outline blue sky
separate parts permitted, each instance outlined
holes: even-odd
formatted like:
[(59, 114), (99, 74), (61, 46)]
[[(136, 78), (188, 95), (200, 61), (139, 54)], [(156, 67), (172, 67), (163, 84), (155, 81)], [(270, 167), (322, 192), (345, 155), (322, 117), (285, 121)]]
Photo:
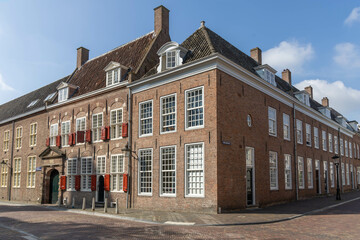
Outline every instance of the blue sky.
[(314, 87), (314, 98), (318, 100), (325, 96), (329, 97), (331, 106), (339, 110), (350, 120), (360, 120), (360, 2), (355, 0), (341, 1), (315, 1), (311, 0), (295, 1), (270, 1), (266, 0), (250, 1), (151, 1), (147, 0), (137, 1), (102, 1), (78, 0), (48, 1), (44, 0), (20, 1), (0, 0), (0, 104), (68, 75), (75, 69), (76, 59), (76, 48), (83, 46), (90, 49), (90, 59), (153, 30), (153, 8), (162, 4), (170, 10), (170, 34), (173, 41), (182, 42), (200, 26), (200, 21), (205, 20), (207, 26), (244, 52), (248, 54), (251, 48), (260, 47), (263, 51), (263, 61), (276, 69), (280, 77), (283, 68), (289, 68), (293, 75), (293, 84), (300, 88), (310, 85)]

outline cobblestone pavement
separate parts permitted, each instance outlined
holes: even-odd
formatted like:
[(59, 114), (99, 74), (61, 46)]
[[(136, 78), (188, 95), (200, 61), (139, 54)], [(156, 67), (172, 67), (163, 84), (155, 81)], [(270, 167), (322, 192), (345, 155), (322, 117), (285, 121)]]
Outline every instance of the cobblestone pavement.
[(228, 226), (224, 227), (208, 226), (176, 226), (144, 223), (93, 216), (85, 215), (62, 211), (56, 211), (38, 206), (12, 206), (0, 205), (0, 239), (26, 239), (30, 240), (37, 239), (152, 239), (360, 239), (360, 200), (356, 200), (312, 215), (309, 215), (288, 221), (270, 224), (239, 226)]

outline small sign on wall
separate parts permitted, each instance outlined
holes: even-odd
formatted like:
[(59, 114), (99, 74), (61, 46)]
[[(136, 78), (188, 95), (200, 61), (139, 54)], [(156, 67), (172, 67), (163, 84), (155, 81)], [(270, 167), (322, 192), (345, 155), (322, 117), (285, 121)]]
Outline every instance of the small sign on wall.
[(41, 171), (42, 169), (42, 167), (36, 167), (36, 171)]

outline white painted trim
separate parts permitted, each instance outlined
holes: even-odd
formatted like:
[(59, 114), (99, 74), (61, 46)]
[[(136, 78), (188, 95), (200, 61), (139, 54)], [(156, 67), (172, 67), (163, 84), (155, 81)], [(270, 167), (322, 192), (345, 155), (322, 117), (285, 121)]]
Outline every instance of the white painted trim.
[[(279, 180), (278, 182), (279, 176), (278, 178), (279, 173), (278, 168), (279, 168), (278, 159), (278, 153), (274, 151), (269, 151), (269, 174), (270, 180), (269, 178), (270, 182), (269, 180), (270, 186), (270, 190), (279, 190)], [(271, 153), (275, 154), (276, 166), (276, 186), (274, 187), (271, 186), (271, 174), (270, 159), (270, 155)]]
[[(201, 129), (205, 127), (205, 95), (204, 86), (199, 86), (194, 88), (188, 89), (184, 91), (185, 105), (184, 110), (185, 108), (185, 114), (184, 112), (185, 119), (184, 121), (185, 131), (190, 130)], [(188, 105), (187, 98), (187, 93), (191, 91), (196, 91), (197, 89), (201, 89), (202, 91), (202, 101), (203, 107), (202, 105), (203, 111), (203, 124), (198, 126), (188, 127), (188, 120), (187, 122), (188, 115), (187, 111), (188, 113), (187, 103)]]
[[(292, 174), (293, 170), (292, 172), (292, 158), (291, 154), (284, 154), (284, 178), (285, 190), (292, 190), (292, 184), (293, 186), (292, 181), (293, 179)], [(286, 156), (289, 156), (290, 172), (290, 187), (287, 187), (286, 182), (285, 184), (286, 174), (286, 166), (285, 162)]]
[[(173, 133), (177, 131), (177, 123), (178, 125), (177, 116), (177, 94), (175, 93), (171, 93), (173, 94), (170, 94), (160, 97), (160, 134), (166, 134)], [(170, 97), (173, 96), (175, 97), (175, 129), (171, 131), (162, 131), (163, 125), (162, 114), (163, 108), (163, 104), (162, 102), (164, 98)]]
[[(152, 99), (144, 101), (140, 102), (139, 101), (138, 108), (138, 134), (139, 138), (141, 137), (145, 137), (152, 136), (154, 131), (154, 126), (153, 122), (154, 114), (154, 108), (153, 99)], [(152, 114), (151, 120), (152, 122), (152, 126), (151, 133), (147, 134), (141, 134), (141, 105), (148, 103), (149, 102), (151, 102), (152, 108), (151, 110)]]
[[(160, 154), (159, 158), (160, 162), (159, 166), (160, 166), (159, 170), (160, 174), (159, 179), (159, 196), (162, 197), (176, 197), (177, 195), (177, 159), (177, 150), (176, 145), (170, 145), (168, 146), (164, 146), (160, 147), (159, 156)], [(162, 152), (161, 152), (163, 148), (172, 148), (172, 146), (175, 150), (175, 171), (175, 194), (163, 193), (162, 190)]]
[[(185, 179), (184, 184), (184, 194), (185, 198), (189, 198), (187, 197), (194, 198), (205, 198), (206, 183), (205, 176), (205, 143), (203, 142), (193, 142), (195, 143), (190, 143), (184, 144), (184, 156), (185, 160), (184, 175)], [(187, 194), (187, 173), (186, 175), (187, 169), (187, 146), (192, 145), (198, 145), (196, 144), (200, 144), (202, 145), (203, 155), (203, 194), (194, 195), (192, 194)]]
[[(247, 202), (247, 188), (246, 183), (247, 185), (247, 179), (245, 182), (245, 187), (246, 201), (246, 205), (248, 206), (252, 206), (256, 204), (256, 195), (255, 172), (256, 168), (255, 167), (255, 149), (252, 147), (245, 147), (245, 170), (247, 171), (248, 168), (251, 168), (252, 170), (252, 177), (253, 175), (252, 182), (252, 186), (253, 190), (252, 195), (252, 200), (253, 200), (251, 205), (248, 205)], [(246, 163), (246, 159), (247, 149), (252, 149), (252, 161), (253, 159), (252, 166), (250, 167), (248, 167)], [(244, 176), (247, 176), (247, 172), (245, 173), (246, 175)]]
[[(117, 112), (115, 111), (121, 110), (122, 115), (121, 118), (121, 122), (120, 126), (122, 129), (122, 124), (124, 123), (123, 118), (124, 118), (124, 114), (123, 107), (119, 108), (118, 108), (110, 110), (109, 124), (110, 128), (110, 140), (117, 140), (122, 139), (122, 134), (121, 135), (120, 137), (116, 138), (111, 138), (111, 133), (112, 129), (111, 131), (113, 125), (111, 123), (111, 116), (112, 112)], [(116, 123), (115, 125), (117, 125)], [(120, 132), (122, 133), (122, 131)]]
[(270, 106), (268, 106), (268, 130), (270, 130), (269, 122), (270, 118), (269, 111), (274, 111), (275, 115), (275, 118), (270, 120), (273, 120), (275, 123), (275, 127), (274, 132), (276, 133), (270, 133), (272, 132), (268, 131), (269, 132), (269, 136), (277, 137), (277, 113), (276, 109)]
[(154, 183), (153, 181), (154, 171), (153, 167), (154, 157), (153, 158), (154, 153), (153, 148), (143, 148), (138, 150), (138, 155), (140, 159), (140, 151), (147, 150), (151, 150), (151, 173), (152, 171), (151, 178), (151, 192), (149, 193), (141, 193), (140, 190), (140, 160), (139, 158), (138, 165), (138, 182), (137, 180), (138, 188), (138, 192), (137, 190), (138, 196), (152, 196), (153, 194)]

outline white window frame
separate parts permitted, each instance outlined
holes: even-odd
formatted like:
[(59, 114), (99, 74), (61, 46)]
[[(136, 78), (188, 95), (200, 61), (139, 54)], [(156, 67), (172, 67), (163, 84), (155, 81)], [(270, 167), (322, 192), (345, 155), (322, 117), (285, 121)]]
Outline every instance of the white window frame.
[(345, 140), (345, 156), (348, 157), (349, 155), (348, 142), (349, 141)]
[(342, 138), (340, 138), (340, 152), (341, 156), (344, 156), (344, 143)]
[[(120, 83), (121, 79), (121, 68), (119, 67), (112, 69), (106, 72), (106, 86), (110, 86)], [(111, 82), (109, 82), (109, 76), (111, 73)]]
[(30, 124), (29, 142), (29, 146), (31, 147), (35, 147), (37, 143), (37, 122)]
[[(86, 117), (80, 117), (76, 119), (76, 134), (78, 131), (82, 131), (84, 132), (84, 136), (85, 136), (86, 126)], [(77, 140), (77, 136), (75, 140), (76, 141), (76, 145), (81, 145), (85, 144), (85, 140), (83, 143), (78, 143)], [(82, 121), (84, 121), (84, 123), (82, 126)]]
[[(177, 186), (176, 181), (177, 181), (176, 170), (176, 158), (177, 154), (176, 145), (171, 145), (173, 146), (166, 146), (160, 147), (160, 196), (169, 197), (176, 197), (176, 190)], [(165, 153), (162, 151), (167, 149), (170, 149), (174, 151), (173, 153), (174, 159), (165, 159), (165, 161), (173, 160), (173, 170), (172, 168), (168, 169), (163, 169), (164, 167), (164, 158), (163, 154)], [(169, 193), (165, 191), (164, 190), (164, 179), (168, 179), (169, 178), (174, 178), (174, 182), (169, 182), (169, 186), (165, 187), (168, 188), (171, 184), (174, 191)], [(172, 173), (175, 175), (173, 176), (164, 176), (164, 173)]]
[(58, 90), (58, 102), (62, 102), (67, 100), (68, 99), (68, 95), (69, 91), (68, 87), (65, 87)]
[[(112, 154), (110, 158), (110, 166), (111, 186), (111, 192), (123, 192), (123, 177), (125, 165), (125, 155), (123, 154)], [(114, 165), (114, 161), (115, 159), (115, 163)]]
[(14, 169), (13, 167), (14, 171), (12, 172), (14, 172), (13, 181), (13, 188), (20, 188), (21, 182), (21, 159), (20, 157), (16, 157), (15, 159), (14, 157)]
[(22, 126), (20, 126), (16, 128), (15, 144), (15, 149), (21, 149), (22, 147), (22, 142), (23, 130)]
[[(199, 142), (197, 143), (193, 143), (185, 144), (185, 149), (184, 147), (185, 153), (185, 189), (185, 197), (204, 197), (205, 195), (205, 165), (204, 167), (205, 161), (205, 151), (204, 142)], [(189, 169), (188, 166), (189, 159), (188, 156), (188, 148), (192, 146), (196, 146), (197, 145), (201, 146), (202, 156), (201, 162), (201, 166), (195, 169)], [(199, 190), (200, 188), (200, 193), (197, 194), (189, 193), (190, 189), (188, 188), (189, 182), (189, 173), (191, 173), (192, 172), (198, 172), (200, 173), (200, 177), (202, 177), (203, 182), (199, 182), (202, 187), (198, 188)]]
[(331, 133), (328, 133), (328, 137), (329, 151), (331, 154), (333, 151), (333, 137)]
[(96, 159), (96, 174), (99, 175), (104, 175), (106, 172), (106, 155), (100, 155), (102, 156), (97, 156)]
[(352, 158), (352, 144), (349, 140), (348, 145), (349, 143), (349, 157)]
[[(93, 172), (93, 161), (92, 157), (81, 157), (81, 171), (80, 169), (81, 175), (81, 191), (88, 192), (92, 191), (91, 190), (91, 176)], [(89, 166), (87, 165), (90, 165), (90, 171), (87, 170), (89, 170)], [(84, 164), (85, 166), (85, 172), (84, 169)]]
[[(191, 89), (185, 90), (185, 130), (191, 130), (195, 129), (204, 128), (205, 124), (205, 99), (204, 94), (205, 94), (204, 90), (204, 86), (200, 86), (200, 87), (193, 88)], [(188, 93), (197, 91), (197, 90), (201, 89), (201, 94), (202, 100), (201, 98), (202, 105), (199, 107), (194, 107), (190, 109), (188, 107)], [(203, 114), (199, 114), (200, 117), (202, 115), (202, 124), (200, 124), (201, 120), (197, 120), (199, 121), (199, 125), (191, 126), (189, 126), (188, 118), (189, 116), (189, 112), (193, 110), (197, 110), (198, 109), (202, 109), (202, 113)]]
[[(169, 50), (171, 51), (167, 51), (165, 55), (166, 61), (166, 69), (170, 69), (173, 68), (177, 66), (177, 54), (176, 50)], [(170, 61), (169, 62), (169, 57), (172, 60)], [(169, 63), (171, 64), (169, 67)]]
[(345, 165), (343, 161), (341, 164), (341, 171), (342, 177), (341, 175), (342, 179), (342, 186), (346, 185), (345, 172)]
[(299, 144), (303, 144), (303, 125), (301, 120), (297, 119), (296, 120), (296, 135), (297, 143)]
[[(277, 113), (276, 109), (269, 106), (268, 109), (268, 119), (269, 135), (272, 136), (276, 137), (277, 135)], [(271, 116), (272, 115), (274, 116)]]
[(299, 189), (303, 189), (305, 188), (305, 184), (304, 167), (304, 161), (303, 157), (299, 156), (298, 157), (298, 175), (299, 185)]
[(349, 165), (350, 164), (346, 163), (346, 177), (347, 185), (350, 185), (350, 181), (349, 170)]
[[(138, 158), (139, 159), (138, 164), (138, 195), (141, 196), (152, 196), (153, 190), (153, 149), (151, 148), (145, 148), (143, 149), (139, 149)], [(149, 151), (150, 151), (150, 155), (147, 155), (151, 157), (149, 166), (148, 164), (147, 167), (147, 169), (143, 170), (141, 168), (142, 163), (141, 162), (143, 161), (142, 157), (143, 157), (142, 153)], [(141, 175), (143, 173), (148, 173), (151, 175), (149, 179), (148, 177), (149, 182), (147, 182), (150, 186), (145, 187), (151, 191), (143, 191), (141, 185), (143, 183)]]
[(4, 130), (4, 142), (3, 149), (4, 151), (8, 151), (9, 150), (10, 134), (10, 130), (6, 130), (5, 132)]
[(57, 123), (55, 124), (50, 125), (50, 132), (49, 136), (50, 142), (49, 141), (50, 145), (51, 146), (56, 146), (56, 138), (58, 135), (58, 125)]
[[(61, 146), (64, 147), (68, 147), (69, 145), (69, 135), (71, 130), (71, 126), (70, 121), (65, 121), (61, 123)], [(67, 123), (68, 125), (68, 130), (66, 127)], [(64, 126), (65, 124), (65, 128)]]
[(338, 154), (339, 150), (339, 148), (338, 143), (339, 145), (338, 140), (338, 138), (335, 134), (334, 137), (334, 153), (337, 154)]
[(335, 180), (334, 182), (335, 178), (334, 171), (334, 166), (333, 162), (330, 162), (330, 176), (331, 188), (334, 188), (335, 184)]
[[(92, 120), (92, 142), (94, 143), (103, 141), (101, 139), (101, 130), (104, 125), (104, 121), (103, 114), (101, 111), (101, 113), (93, 114), (91, 118)], [(99, 124), (99, 116), (101, 116), (101, 124)], [(93, 123), (95, 123), (94, 119), (96, 116), (96, 124)]]
[(6, 159), (4, 159), (4, 160), (6, 164), (1, 164), (0, 167), (1, 173), (0, 171), (1, 175), (1, 187), (7, 187), (8, 183), (8, 177), (9, 169), (8, 165), (7, 165), (9, 161)]
[(75, 191), (75, 177), (77, 174), (77, 158), (70, 158), (68, 159), (67, 160), (67, 191)]
[(291, 134), (290, 129), (291, 129), (290, 126), (291, 128), (290, 120), (290, 116), (287, 114), (283, 113), (283, 131), (284, 139), (290, 141)]
[(27, 188), (35, 188), (36, 176), (36, 156), (30, 156), (28, 157), (27, 170)]
[(314, 147), (317, 149), (319, 149), (319, 131), (317, 127), (314, 127)]
[[(111, 110), (110, 115), (110, 136), (111, 140), (123, 139), (122, 138), (122, 132), (123, 114), (123, 108), (117, 108), (119, 109), (115, 109)], [(115, 114), (115, 123), (113, 120), (113, 114)], [(121, 111), (121, 118), (119, 122), (119, 115)]]
[(292, 188), (292, 176), (291, 159), (291, 155), (289, 154), (284, 154), (284, 175), (285, 189), (287, 190), (291, 190)]
[[(152, 98), (151, 100), (144, 101), (139, 103), (139, 137), (153, 136), (153, 114), (154, 106)], [(141, 114), (142, 109), (145, 104), (148, 104), (151, 103), (151, 116), (143, 118)], [(151, 126), (148, 131), (145, 132), (147, 133), (142, 133), (144, 129), (142, 128), (147, 124), (142, 124), (143, 121), (145, 123), (149, 121), (151, 120)]]
[(322, 147), (323, 151), (327, 151), (327, 135), (326, 131), (322, 130)]
[(312, 147), (311, 146), (312, 143), (311, 138), (312, 138), (311, 135), (311, 125), (306, 123), (305, 125), (306, 127), (305, 126), (306, 130), (306, 146)]
[[(160, 132), (161, 134), (172, 133), (177, 131), (177, 95), (175, 92), (174, 94), (170, 94), (165, 96), (160, 97)], [(162, 102), (166, 99), (171, 98), (174, 97), (174, 101), (175, 103), (174, 108), (174, 112), (164, 114), (163, 112), (164, 110), (163, 105), (164, 107), (164, 102)], [(172, 115), (174, 116), (173, 121), (174, 119), (174, 125), (172, 125), (164, 126), (164, 122), (170, 121), (168, 120), (167, 120), (164, 121), (164, 117)], [(174, 129), (172, 130), (164, 130), (164, 127), (174, 127)]]
[[(269, 153), (269, 167), (270, 185), (270, 190), (278, 190), (278, 165), (277, 152), (271, 151)], [(275, 166), (272, 166), (272, 160), (274, 160)]]
[(313, 189), (314, 186), (313, 181), (313, 169), (312, 160), (311, 158), (307, 158), (307, 171), (308, 185), (308, 189)]

